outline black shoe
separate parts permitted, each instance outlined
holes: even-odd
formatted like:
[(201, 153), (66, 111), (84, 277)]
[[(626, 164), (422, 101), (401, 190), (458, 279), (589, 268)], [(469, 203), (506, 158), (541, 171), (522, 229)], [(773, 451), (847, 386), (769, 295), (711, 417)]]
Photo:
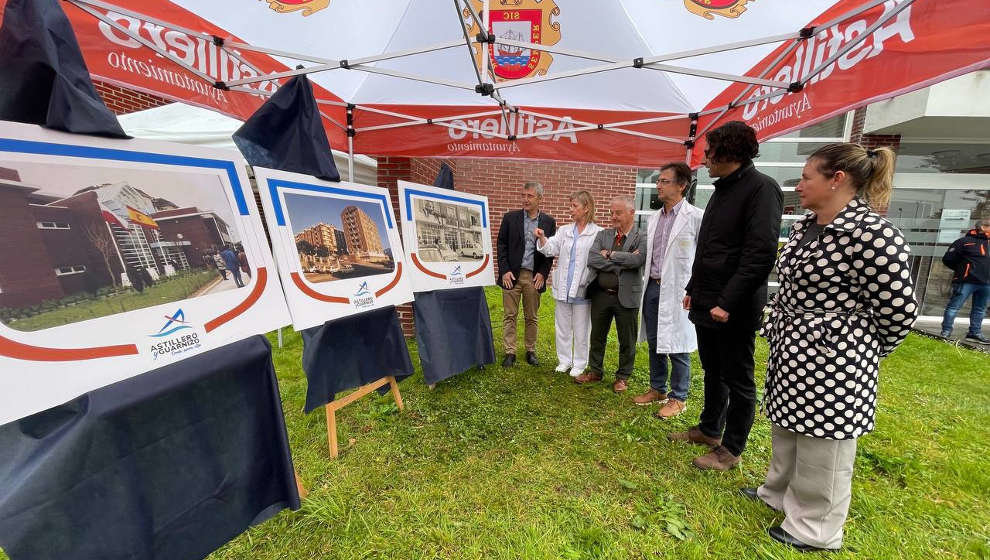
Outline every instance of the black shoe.
[(532, 366), (538, 366), (539, 362), (534, 351), (527, 351), (526, 354), (526, 362)]
[(780, 543), (787, 545), (801, 552), (809, 552), (827, 550), (833, 550), (831, 549), (825, 549), (805, 544), (792, 536), (779, 526), (769, 527), (768, 532), (769, 536)]
[(757, 487), (744, 487), (739, 489), (739, 493), (748, 498), (752, 500), (763, 501), (759, 497), (757, 493)]
[(516, 356), (513, 354), (506, 354), (502, 362), (502, 367), (512, 367), (516, 360)]
[(980, 333), (975, 334), (967, 334), (965, 337), (966, 340), (970, 340), (976, 342), (980, 344), (990, 344), (990, 339), (984, 336)]
[(744, 487), (739, 489), (739, 493), (748, 498), (755, 501), (762, 503), (766, 506), (775, 511), (780, 511), (774, 508), (758, 496), (757, 489), (756, 487)]

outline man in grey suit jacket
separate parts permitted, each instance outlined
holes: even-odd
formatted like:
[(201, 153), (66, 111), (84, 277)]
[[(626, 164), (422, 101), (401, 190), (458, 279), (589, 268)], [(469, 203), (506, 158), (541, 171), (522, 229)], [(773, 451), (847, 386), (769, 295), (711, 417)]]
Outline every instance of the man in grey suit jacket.
[(599, 232), (589, 252), (588, 266), (596, 272), (597, 276), (587, 290), (591, 301), (591, 315), (592, 327), (590, 345), (589, 370), (574, 379), (578, 383), (596, 382), (602, 380), (604, 354), (608, 334), (614, 317), (619, 343), (619, 362), (613, 389), (616, 393), (627, 390), (627, 379), (632, 373), (635, 357), (638, 323), (638, 313), (643, 291), (642, 268), (645, 262), (645, 240), (638, 229), (634, 227), (635, 209), (633, 197), (621, 196), (613, 199), (610, 205), (612, 227)]

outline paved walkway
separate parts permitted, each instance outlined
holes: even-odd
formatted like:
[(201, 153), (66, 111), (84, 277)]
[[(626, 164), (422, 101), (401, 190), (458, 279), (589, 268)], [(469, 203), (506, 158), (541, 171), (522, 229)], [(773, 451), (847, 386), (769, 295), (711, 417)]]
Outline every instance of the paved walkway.
[[(940, 337), (941, 323), (941, 319), (919, 319), (914, 326), (913, 329), (918, 332), (954, 344), (958, 344), (964, 347), (990, 353), (990, 345), (984, 345), (964, 338), (968, 330), (968, 321), (964, 321), (962, 317), (957, 317), (952, 334), (949, 339), (944, 339)], [(983, 331), (984, 335), (990, 334), (990, 328), (984, 326)]]

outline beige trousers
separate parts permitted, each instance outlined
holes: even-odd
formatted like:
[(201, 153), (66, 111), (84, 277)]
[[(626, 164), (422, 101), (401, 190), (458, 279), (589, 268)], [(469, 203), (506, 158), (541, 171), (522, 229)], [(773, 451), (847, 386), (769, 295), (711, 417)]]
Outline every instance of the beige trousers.
[(857, 440), (833, 440), (807, 437), (772, 424), (772, 456), (765, 483), (757, 489), (758, 496), (770, 506), (786, 513), (782, 526), (785, 531), (805, 544), (821, 548), (836, 549), (840, 547), (851, 497), (851, 485)]
[(521, 269), (519, 275), (511, 290), (502, 289), (503, 301), (503, 329), (505, 354), (515, 354), (517, 347), (517, 317), (521, 299), (524, 312), (525, 326), (524, 340), (526, 351), (535, 351), (538, 328), (538, 313), (540, 302), (540, 295), (533, 283), (533, 271)]

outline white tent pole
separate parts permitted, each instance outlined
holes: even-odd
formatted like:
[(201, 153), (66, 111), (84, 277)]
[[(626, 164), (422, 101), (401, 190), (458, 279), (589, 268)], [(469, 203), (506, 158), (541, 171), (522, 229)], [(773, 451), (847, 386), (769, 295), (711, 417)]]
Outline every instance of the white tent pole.
[(354, 182), (354, 158), (353, 137), (349, 136), (348, 139), (348, 169), (349, 181)]
[[(361, 132), (404, 127), (425, 124), (429, 124), (428, 119), (417, 117), (413, 120), (406, 122), (394, 123), (356, 128), (356, 132)], [(431, 120), (432, 124), (440, 124), (456, 120), (461, 120), (478, 117), (501, 115), (501, 111), (490, 111), (486, 112), (461, 115), (436, 118)]]
[(325, 114), (323, 111), (319, 111), (319, 115), (334, 125), (341, 129), (345, 129), (346, 131), (346, 126)]
[(319, 65), (289, 70), (271, 74), (252, 77), (224, 82), (224, 85), (230, 88), (267, 80), (275, 80), (283, 78), (294, 77), (299, 75), (316, 73), (323, 71), (339, 69), (340, 65), (323, 64)]
[[(738, 104), (748, 92), (752, 90), (753, 85), (748, 85), (741, 93), (737, 95), (731, 103), (720, 107), (713, 108), (700, 112), (698, 116), (703, 116), (715, 113), (720, 113), (718, 116), (709, 121), (703, 129), (696, 134), (692, 141), (701, 136), (715, 125), (730, 109)], [(778, 56), (759, 73), (760, 78), (767, 75), (788, 56), (795, 50), (798, 45), (798, 41), (792, 41)]]
[(350, 65), (358, 65), (404, 57), (419, 54), (460, 47), (461, 41), (449, 41), (447, 42), (420, 48), (389, 52), (384, 54), (358, 58), (349, 60)]
[(680, 114), (675, 115), (669, 115), (661, 117), (648, 118), (636, 120), (614, 122), (605, 124), (604, 127), (632, 126), (630, 125), (646, 124), (660, 122), (683, 119), (686, 115)]
[(125, 15), (169, 29), (181, 32), (188, 35), (210, 41), (214, 39), (213, 35), (207, 34), (201, 31), (197, 31), (155, 18), (99, 0), (67, 0), (81, 8), (80, 4), (85, 4), (101, 8), (121, 15)]
[[(475, 128), (443, 122), (433, 122), (434, 125), (481, 135), (508, 139), (508, 135), (502, 133), (486, 131)], [(424, 120), (414, 121), (364, 127), (355, 129), (356, 132), (364, 132), (389, 129), (427, 125), (431, 124)]]
[(652, 134), (620, 128), (610, 128), (606, 127), (605, 129), (614, 132), (629, 135), (652, 139), (661, 141), (674, 143), (683, 145), (685, 140), (682, 137), (681, 139)]
[[(488, 42), (479, 44), (480, 50), (480, 76), (488, 76), (488, 66), (489, 46)], [(482, 7), (480, 31), (488, 37), (490, 11), (489, 10), (489, 0), (482, 0)], [(471, 0), (467, 0), (467, 3), (470, 4)], [(492, 82), (495, 83), (494, 76)]]
[[(468, 35), (468, 30), (463, 23), (462, 10), (459, 0), (454, 0), (455, 11), (457, 12), (464, 40), (467, 47), (469, 56), (478, 81), (479, 87), (483, 82), (483, 72), (477, 61), (475, 60), (474, 51), (471, 38)], [(485, 46), (483, 44), (479, 44), (479, 48), (482, 52), (481, 60), (484, 61), (484, 50)]]
[(786, 88), (791, 84), (777, 81), (741, 75), (736, 75), (710, 71), (653, 63), (648, 67), (670, 73), (684, 74), (727, 81), (772, 87)]
[(338, 60), (276, 49), (252, 45), (246, 43), (229, 41), (223, 44), (232, 49), (248, 50), (254, 52), (287, 58), (291, 58), (295, 60), (312, 62), (331, 65), (340, 65)]
[[(154, 43), (133, 32), (128, 28), (109, 18), (100, 13), (92, 7), (78, 3), (80, 0), (68, 0), (84, 11), (103, 22), (159, 54), (165, 57), (191, 73), (199, 77), (208, 83), (213, 84), (215, 80), (211, 77), (195, 68), (185, 63), (180, 59), (164, 50), (159, 50)], [(264, 81), (268, 78), (263, 78), (258, 81)]]
[(799, 81), (802, 85), (806, 84), (810, 79), (818, 74), (852, 49), (858, 46), (873, 34), (882, 25), (908, 7), (913, 4), (914, 0), (903, 0), (872, 24), (852, 41), (845, 44), (832, 55), (812, 70)]
[(883, 4), (887, 0), (872, 0), (837, 17), (830, 21), (815, 27), (815, 31), (825, 30), (854, 17), (879, 5)]

